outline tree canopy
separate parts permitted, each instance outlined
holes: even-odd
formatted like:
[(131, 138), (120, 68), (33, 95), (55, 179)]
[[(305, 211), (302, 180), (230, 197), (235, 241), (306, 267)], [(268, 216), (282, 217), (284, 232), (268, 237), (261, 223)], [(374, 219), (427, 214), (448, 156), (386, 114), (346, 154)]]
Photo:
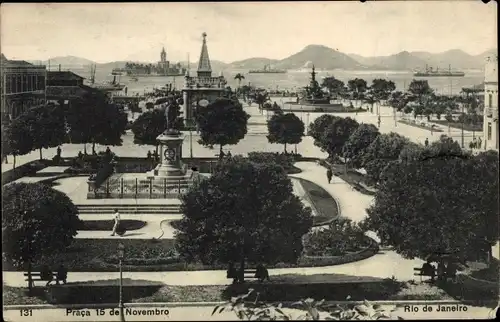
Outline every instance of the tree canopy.
[(274, 163), (254, 163), (237, 156), (220, 162), (211, 177), (196, 184), (182, 198), (182, 211), (184, 216), (180, 223), (176, 238), (179, 252), (185, 259), (207, 263), (217, 263), (240, 262), (257, 263), (296, 262), (302, 252), (302, 236), (308, 232), (312, 226), (311, 210), (303, 205), (299, 198), (293, 194), (291, 182), (282, 167)]
[(367, 173), (367, 177), (377, 183), (384, 167), (390, 162), (398, 159), (401, 151), (410, 141), (405, 137), (393, 132), (386, 134), (380, 134), (368, 147), (363, 155), (363, 160), (362, 162)]
[(409, 258), (418, 257), (424, 259), (433, 254), (440, 253), (451, 253), (464, 260), (469, 259), (476, 260), (479, 253), (489, 252), (497, 240), (499, 219), (498, 202), (498, 152), (492, 151), (484, 152), (474, 157), (460, 149), (459, 144), (444, 136), (440, 140), (432, 143), (429, 147), (413, 146), (403, 159), (389, 162), (383, 173), (373, 205), (368, 209), (367, 228), (375, 230), (384, 244), (394, 246), (395, 251)]
[(305, 128), (304, 124), (295, 114), (291, 113), (286, 114), (274, 114), (271, 118), (267, 123), (268, 129), (268, 133), (267, 138), (270, 143), (275, 143), (284, 144), (284, 150), (286, 154), (286, 144), (297, 144), (301, 142), (304, 135)]
[(115, 105), (109, 102), (104, 95), (93, 93), (89, 93), (81, 98), (70, 104), (66, 114), (67, 123), (70, 130), (69, 132), (72, 143), (89, 143), (107, 145), (121, 145), (122, 141), (121, 137), (124, 133), (128, 122), (126, 114)]
[(67, 141), (67, 135), (65, 125), (65, 117), (63, 108), (61, 106), (53, 104), (49, 104), (33, 108), (19, 117), (25, 118), (30, 128), (29, 134), (32, 136), (32, 149), (39, 149), (40, 153), (40, 161), (42, 158), (42, 149), (59, 146)]
[(164, 113), (161, 109), (155, 109), (146, 112), (142, 114), (136, 119), (132, 125), (131, 129), (134, 135), (134, 143), (140, 144), (151, 145), (158, 145), (156, 138), (165, 130), (167, 125), (166, 120)]
[(5, 187), (2, 196), (2, 232), (4, 246), (2, 250), (3, 256), (12, 262), (16, 267), (37, 259), (44, 254), (49, 254), (65, 249), (76, 235), (80, 222), (77, 209), (67, 195), (45, 184), (37, 183), (12, 183)]
[(357, 168), (362, 168), (364, 164), (363, 163), (363, 156), (366, 150), (380, 134), (376, 126), (369, 124), (360, 124), (349, 137), (343, 147), (343, 154), (346, 159), (348, 159), (352, 167)]
[(238, 143), (247, 134), (247, 122), (250, 116), (244, 111), (240, 102), (234, 99), (219, 98), (204, 108), (197, 109), (196, 120), (200, 133), (201, 138), (200, 143), (206, 146), (209, 145), (219, 144), (221, 152), (224, 145), (233, 145)]
[(321, 87), (326, 88), (329, 92), (330, 95), (338, 96), (342, 93), (344, 92), (344, 86), (345, 88), (344, 82), (338, 79), (337, 79), (333, 76), (330, 76), (323, 78), (322, 82)]
[(347, 141), (351, 135), (357, 128), (359, 124), (356, 120), (349, 117), (344, 118), (336, 117), (326, 128), (322, 136), (324, 150), (328, 153), (330, 157), (334, 157), (338, 156), (342, 153), (342, 149), (344, 145)]

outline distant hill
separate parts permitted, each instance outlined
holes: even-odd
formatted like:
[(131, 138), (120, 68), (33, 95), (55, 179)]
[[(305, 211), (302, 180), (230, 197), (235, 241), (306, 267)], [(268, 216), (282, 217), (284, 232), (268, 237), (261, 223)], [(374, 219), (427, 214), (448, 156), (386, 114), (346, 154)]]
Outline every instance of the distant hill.
[(496, 48), (489, 50), (479, 55), (471, 55), (461, 50), (454, 49), (439, 53), (432, 53), (421, 51), (410, 52), (404, 51), (394, 55), (374, 57), (365, 57), (354, 54), (348, 54), (350, 56), (364, 65), (370, 66), (371, 68), (382, 69), (403, 70), (424, 69), (426, 65), (433, 68), (448, 69), (450, 64), (452, 69), (482, 69), (484, 65), (486, 57), (497, 52)]
[[(310, 68), (313, 63), (317, 69), (329, 70), (340, 69), (353, 70), (357, 69), (388, 70), (405, 70), (424, 69), (426, 64), (430, 67), (446, 69), (450, 64), (453, 69), (483, 69), (487, 57), (497, 53), (497, 49), (491, 49), (478, 55), (471, 55), (461, 50), (455, 49), (439, 53), (432, 53), (421, 51), (410, 52), (406, 51), (387, 56), (366, 57), (355, 54), (346, 54), (322, 45), (308, 45), (299, 52), (281, 60), (256, 57), (227, 63), (216, 60), (210, 60), (215, 75), (222, 71), (234, 69), (259, 69), (268, 64), (275, 68), (292, 70), (306, 67)], [(106, 63), (97, 63), (84, 58), (73, 56), (61, 56), (50, 59), (51, 70), (55, 70), (60, 63), (62, 69), (69, 70), (88, 71), (90, 64), (96, 64), (98, 73), (105, 74), (110, 74), (113, 68), (124, 68), (126, 61), (117, 61)], [(49, 65), (49, 61), (28, 61), (34, 64), (40, 64)], [(190, 63), (191, 71), (195, 71), (197, 67), (197, 60)], [(181, 61), (182, 66), (187, 66), (187, 61)], [(137, 63), (148, 63), (144, 62), (133, 61)]]
[(363, 69), (367, 68), (354, 59), (343, 53), (328, 47), (321, 45), (308, 45), (301, 51), (277, 62), (275, 67), (283, 69), (296, 69), (303, 68), (309, 61), (313, 63), (316, 68), (329, 70), (336, 69)]
[(417, 57), (406, 51), (404, 51), (397, 54), (386, 56), (365, 57), (357, 55), (349, 55), (353, 57), (361, 63), (366, 66), (373, 69), (388, 70), (412, 70), (416, 68), (425, 68), (425, 61)]
[(455, 50), (450, 50), (440, 53), (416, 52), (411, 52), (412, 55), (421, 59), (427, 64), (435, 68), (445, 69), (449, 68), (449, 64), (454, 69), (473, 69), (482, 67), (483, 63), (476, 57), (468, 54), (462, 50), (454, 49)]
[(59, 65), (69, 67), (69, 66), (74, 67), (80, 67), (87, 66), (96, 63), (92, 61), (84, 58), (73, 56), (58, 56), (45, 61), (29, 61), (32, 63), (37, 65), (39, 64), (46, 65), (48, 66), (50, 61), (50, 67), (54, 66), (54, 68)]
[(258, 57), (256, 58), (251, 58), (243, 60), (233, 62), (229, 64), (230, 67), (236, 69), (262, 69), (265, 65), (269, 65), (270, 64), (273, 68), (275, 64), (279, 62), (279, 60), (272, 59), (266, 58)]
[(496, 49), (490, 49), (478, 55), (474, 56), (478, 61), (483, 62), (483, 65), (486, 61), (487, 57), (495, 55), (498, 56), (498, 50)]

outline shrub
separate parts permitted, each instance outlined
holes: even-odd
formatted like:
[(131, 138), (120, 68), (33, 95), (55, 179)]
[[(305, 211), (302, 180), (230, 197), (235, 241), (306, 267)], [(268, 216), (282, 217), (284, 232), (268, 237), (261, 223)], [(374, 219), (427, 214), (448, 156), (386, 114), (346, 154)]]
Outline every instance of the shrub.
[(316, 256), (338, 256), (343, 255), (349, 252), (357, 251), (368, 245), (360, 228), (349, 219), (340, 217), (332, 221), (327, 229), (317, 230), (308, 234), (305, 239), (305, 249), (307, 255)]
[(297, 173), (298, 169), (293, 166), (293, 164), (299, 156), (294, 156), (296, 155), (282, 153), (262, 152), (248, 152), (248, 158), (251, 162), (260, 163), (275, 163), (283, 167), (288, 174), (293, 173)]

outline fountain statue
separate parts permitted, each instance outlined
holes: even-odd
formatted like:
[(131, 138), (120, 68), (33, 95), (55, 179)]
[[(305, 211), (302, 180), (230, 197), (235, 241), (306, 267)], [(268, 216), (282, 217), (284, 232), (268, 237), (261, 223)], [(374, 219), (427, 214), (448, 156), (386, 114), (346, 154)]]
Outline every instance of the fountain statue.
[(165, 131), (156, 138), (160, 145), (160, 162), (153, 171), (154, 173), (154, 177), (159, 177), (163, 178), (168, 177), (176, 177), (180, 178), (185, 176), (186, 172), (181, 161), (182, 157), (182, 146), (184, 139), (184, 135), (178, 130), (171, 127), (176, 123), (176, 119), (169, 120), (169, 113), (172, 102), (168, 102), (165, 109), (166, 127)]
[(313, 64), (311, 75), (311, 80), (309, 86), (305, 86), (306, 95), (299, 101), (303, 104), (313, 105), (318, 104), (330, 104), (330, 97), (322, 91), (320, 86), (315, 77), (316, 76), (315, 67)]

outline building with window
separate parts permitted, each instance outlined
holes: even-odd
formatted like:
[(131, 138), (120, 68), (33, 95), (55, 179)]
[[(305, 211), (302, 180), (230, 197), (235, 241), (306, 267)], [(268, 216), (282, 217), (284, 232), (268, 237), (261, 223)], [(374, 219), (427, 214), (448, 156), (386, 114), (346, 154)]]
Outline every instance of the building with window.
[(197, 108), (202, 108), (216, 99), (223, 96), (226, 91), (226, 87), (227, 82), (221, 72), (219, 76), (213, 77), (206, 41), (207, 33), (202, 34), (203, 39), (200, 57), (198, 63), (197, 76), (189, 76), (189, 70), (187, 70), (184, 79), (184, 85), (182, 90), (183, 94), (183, 115), (186, 125), (191, 125), (192, 123), (194, 114)]
[(483, 135), (484, 149), (487, 150), (492, 149), (499, 150), (498, 139), (498, 73), (498, 55), (488, 57), (485, 67), (484, 96), (484, 110)]
[(46, 101), (46, 83), (47, 71), (44, 65), (37, 66), (22, 60), (9, 60), (1, 53), (0, 60), (0, 66), (1, 80), (0, 85), (1, 101), (1, 107), (2, 119), (12, 119), (16, 117), (32, 107), (44, 105)]

